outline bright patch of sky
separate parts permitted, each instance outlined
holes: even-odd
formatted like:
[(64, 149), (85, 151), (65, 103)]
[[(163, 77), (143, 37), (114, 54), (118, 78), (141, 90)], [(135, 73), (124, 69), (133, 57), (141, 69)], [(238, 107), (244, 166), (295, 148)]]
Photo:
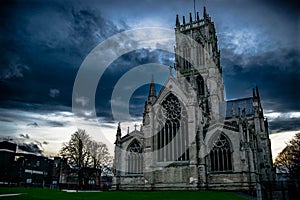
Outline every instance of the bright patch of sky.
[(296, 118), (300, 118), (300, 112), (288, 112), (284, 113), (276, 112), (269, 112), (271, 113), (266, 113), (265, 116), (266, 117), (270, 120), (268, 121), (273, 121), (277, 119), (285, 119)]
[(241, 28), (243, 29), (238, 29), (232, 30), (229, 32), (222, 32), (218, 35), (221, 35), (225, 39), (222, 44), (226, 45), (226, 48), (232, 49), (235, 54), (241, 54), (245, 56), (249, 56), (265, 52), (270, 50), (267, 44), (268, 44), (268, 39), (258, 30), (256, 30), (248, 28)]
[(275, 133), (270, 135), (271, 142), (272, 156), (274, 161), (278, 154), (279, 153), (281, 152), (283, 148), (285, 148), (287, 144), (296, 134), (297, 133), (299, 133), (299, 131), (289, 131), (285, 132)]

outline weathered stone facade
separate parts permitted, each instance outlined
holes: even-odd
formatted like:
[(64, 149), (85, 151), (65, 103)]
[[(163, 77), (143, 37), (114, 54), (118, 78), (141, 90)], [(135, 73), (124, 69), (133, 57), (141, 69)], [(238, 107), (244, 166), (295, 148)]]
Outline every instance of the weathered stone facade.
[(183, 16), (182, 25), (177, 15), (175, 31), (176, 44), (175, 51), (175, 65), (176, 77), (170, 76), (161, 90), (157, 95), (153, 79), (151, 84), (148, 98), (143, 115), (143, 125), (140, 130), (135, 130), (121, 137), (121, 129), (119, 125), (116, 137), (114, 166), (116, 170), (114, 180), (114, 188), (125, 190), (158, 190), (187, 189), (191, 190), (204, 189), (239, 190), (252, 187), (261, 181), (269, 181), (274, 179), (273, 173), (271, 149), (268, 128), (268, 123), (263, 114), (258, 88), (253, 89), (253, 93), (251, 97), (233, 100), (225, 100), (221, 66), (216, 34), (214, 24), (204, 8), (203, 19), (199, 19), (199, 14), (193, 21), (191, 14), (188, 24)]

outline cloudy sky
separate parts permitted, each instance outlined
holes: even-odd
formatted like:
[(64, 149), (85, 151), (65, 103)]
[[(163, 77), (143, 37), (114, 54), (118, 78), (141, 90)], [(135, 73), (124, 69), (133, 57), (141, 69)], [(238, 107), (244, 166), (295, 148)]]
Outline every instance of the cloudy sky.
[[(104, 71), (95, 86), (96, 90), (94, 99), (74, 94), (73, 89), (77, 73), (92, 50), (116, 34), (129, 30), (156, 27), (174, 30), (176, 14), (188, 16), (189, 12), (193, 12), (193, 0), (141, 0), (137, 1), (105, 0), (1, 0), (0, 7), (0, 134), (1, 139), (12, 140), (20, 144), (25, 151), (56, 155), (63, 142), (67, 141), (77, 128), (84, 128), (94, 139), (106, 142), (112, 152), (117, 123), (113, 113), (113, 105), (118, 106), (123, 102), (117, 102), (112, 97), (119, 82), (129, 71), (144, 64), (156, 63), (166, 67), (155, 71), (142, 69), (143, 79), (149, 82), (152, 74), (154, 74), (156, 82), (161, 83), (167, 79), (166, 66), (172, 65), (174, 58), (173, 54), (162, 50), (139, 48), (116, 58)], [(202, 14), (204, 3), (216, 27), (221, 55), (221, 62), (227, 99), (247, 97), (252, 94), (251, 89), (258, 84), (262, 98), (264, 111), (270, 122), (271, 136), (275, 155), (296, 132), (300, 130), (300, 52), (300, 21), (299, 8), (293, 1), (267, 0), (197, 0), (196, 9)], [(141, 85), (134, 90), (127, 105), (132, 122), (125, 120), (122, 124), (123, 135), (129, 126), (133, 130), (135, 122), (139, 126), (147, 93), (148, 85)], [(95, 112), (83, 109), (79, 112), (74, 112), (74, 102), (83, 108), (94, 102)], [(121, 44), (137, 47), (134, 40), (127, 44), (125, 39)], [(109, 48), (110, 55), (117, 53)]]

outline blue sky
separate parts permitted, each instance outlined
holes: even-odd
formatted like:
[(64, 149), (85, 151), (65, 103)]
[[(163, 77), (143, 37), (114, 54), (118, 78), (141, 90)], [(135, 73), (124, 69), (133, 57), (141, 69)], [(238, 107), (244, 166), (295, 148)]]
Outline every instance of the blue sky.
[[(7, 1), (0, 2), (0, 46), (1, 50), (0, 61), (0, 137), (31, 146), (33, 152), (42, 151), (55, 154), (60, 147), (61, 143), (67, 141), (77, 128), (85, 128), (95, 139), (107, 142), (111, 149), (116, 130), (116, 122), (111, 113), (111, 98), (114, 87), (122, 76), (131, 69), (142, 64), (153, 63), (173, 65), (173, 54), (161, 51), (148, 49), (139, 49), (121, 56), (110, 65), (100, 80), (95, 98), (97, 115), (96, 119), (90, 117), (89, 112), (85, 112), (81, 115), (72, 113), (72, 95), (75, 78), (82, 63), (91, 50), (108, 38), (123, 31), (135, 28), (158, 27), (174, 30), (176, 14), (188, 16), (189, 12), (193, 12), (193, 0), (162, 1), (152, 0), (137, 1), (131, 0), (127, 1), (113, 0), (107, 1), (51, 0)], [(265, 113), (269, 120), (273, 134), (280, 134), (280, 141), (286, 140), (300, 129), (300, 76), (299, 59), (300, 43), (299, 38), (300, 24), (299, 7), (292, 1), (268, 0), (218, 0), (202, 1), (198, 0), (195, 5), (201, 16), (204, 3), (215, 24), (221, 53), (221, 61), (227, 100), (251, 96), (252, 87), (259, 86)], [(137, 89), (130, 101), (130, 113), (134, 122), (140, 124), (148, 86), (144, 86)], [(166, 76), (156, 73), (155, 80), (167, 80)], [(123, 122), (123, 132), (127, 131), (127, 126), (133, 127), (133, 123)], [(149, 80), (153, 71), (145, 71), (145, 79)], [(78, 98), (77, 101), (82, 104), (87, 103), (88, 99)]]

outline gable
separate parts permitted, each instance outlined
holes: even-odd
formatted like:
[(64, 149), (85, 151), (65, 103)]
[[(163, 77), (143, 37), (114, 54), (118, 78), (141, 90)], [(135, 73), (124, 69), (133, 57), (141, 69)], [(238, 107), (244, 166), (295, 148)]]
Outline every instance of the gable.
[(180, 83), (179, 83), (177, 79), (173, 77), (169, 77), (169, 78), (164, 85), (160, 91), (157, 97), (157, 99), (154, 105), (154, 107), (156, 103), (161, 104), (164, 99), (170, 94), (172, 93), (173, 94), (185, 105), (189, 102), (188, 98), (186, 94), (183, 90)]
[(142, 136), (143, 138), (143, 133), (141, 131), (135, 130), (131, 132), (126, 134), (126, 135), (121, 138), (121, 143), (124, 143), (130, 140), (134, 139), (141, 140)]

